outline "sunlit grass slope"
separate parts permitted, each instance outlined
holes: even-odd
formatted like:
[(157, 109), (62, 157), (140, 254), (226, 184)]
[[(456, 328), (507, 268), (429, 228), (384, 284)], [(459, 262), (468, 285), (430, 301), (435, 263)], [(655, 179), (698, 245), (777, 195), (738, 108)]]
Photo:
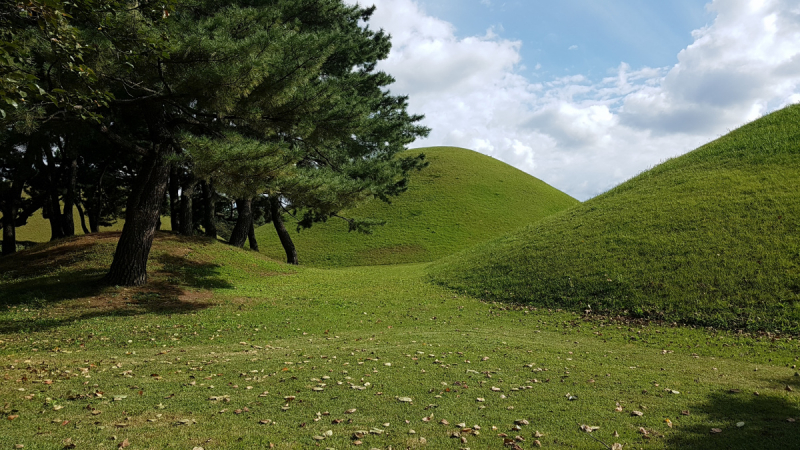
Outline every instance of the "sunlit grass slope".
[[(51, 235), (50, 221), (44, 218), (40, 209), (30, 217), (25, 225), (16, 229), (16, 239), (19, 244), (31, 245), (37, 243), (49, 242)], [(104, 232), (109, 231), (121, 231), (124, 224), (124, 219), (120, 218), (111, 227), (100, 227), (100, 231)], [(79, 214), (75, 211), (73, 215), (74, 228), (76, 235), (83, 235)], [(162, 225), (161, 229), (165, 231), (170, 229), (170, 224), (169, 217), (162, 217)]]
[[(619, 444), (625, 449), (680, 449), (779, 450), (800, 448), (800, 377), (795, 376), (800, 341), (786, 337), (587, 319), (577, 314), (533, 308), (512, 308), (459, 295), (425, 281), (425, 263), (325, 269), (292, 267), (212, 240), (158, 233), (151, 253), (149, 285), (135, 288), (104, 286), (97, 283), (110, 262), (119, 232), (63, 239), (0, 259), (0, 449), (279, 449), (506, 449), (521, 448), (598, 449)], [(588, 435), (580, 426), (600, 427)]]
[(453, 256), (437, 264), (430, 273), (438, 283), (485, 298), (603, 312), (622, 313), (717, 326), (800, 331), (800, 115), (800, 106), (794, 105), (746, 125), (686, 155), (670, 160), (575, 208), (478, 247)]
[[(351, 266), (431, 261), (500, 235), (577, 204), (576, 200), (528, 174), (490, 157), (465, 149), (449, 147), (435, 147), (410, 151), (425, 154), (431, 165), (419, 173), (413, 173), (409, 190), (388, 205), (377, 200), (341, 214), (347, 217), (386, 220), (387, 224), (374, 228), (373, 234), (348, 233), (345, 221), (336, 218), (297, 233), (293, 222), (286, 222), (298, 250), (300, 264), (316, 266)], [(272, 225), (268, 224), (256, 230), (261, 251), (277, 259), (285, 259), (284, 254)]]

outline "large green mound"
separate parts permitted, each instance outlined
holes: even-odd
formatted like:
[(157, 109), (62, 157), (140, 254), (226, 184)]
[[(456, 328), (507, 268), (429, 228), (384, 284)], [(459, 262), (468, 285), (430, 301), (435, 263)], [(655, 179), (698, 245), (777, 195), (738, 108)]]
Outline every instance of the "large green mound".
[[(575, 199), (531, 176), (500, 161), (473, 151), (450, 147), (434, 147), (409, 151), (416, 154), (424, 153), (431, 165), (413, 176), (408, 191), (388, 204), (375, 200), (352, 210), (343, 212), (341, 216), (386, 221), (386, 225), (374, 227), (371, 235), (348, 233), (347, 223), (337, 217), (292, 235), (301, 264), (326, 267), (391, 264), (432, 261), (541, 219), (578, 203)], [(282, 260), (286, 257), (272, 225), (267, 223), (256, 231), (260, 249), (271, 257)], [(294, 223), (287, 221), (287, 228), (293, 231)]]
[(432, 277), (438, 283), (485, 298), (615, 314), (625, 314), (715, 326), (800, 332), (800, 142), (800, 105), (794, 105), (752, 122), (684, 156), (672, 159), (581, 205), (506, 236), (443, 260), (430, 269)]

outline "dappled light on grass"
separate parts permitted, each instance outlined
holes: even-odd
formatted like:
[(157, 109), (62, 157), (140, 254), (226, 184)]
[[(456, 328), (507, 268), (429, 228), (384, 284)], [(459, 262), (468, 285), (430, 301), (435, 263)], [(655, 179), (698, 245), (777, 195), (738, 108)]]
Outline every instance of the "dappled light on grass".
[(106, 316), (134, 316), (142, 314), (180, 314), (207, 308), (213, 305), (210, 292), (199, 292), (200, 289), (230, 289), (232, 284), (220, 276), (220, 265), (210, 262), (191, 260), (184, 244), (198, 245), (196, 240), (161, 234), (153, 251), (151, 281), (145, 286), (134, 288), (122, 288), (103, 285), (102, 278), (106, 269), (102, 264), (113, 250), (113, 245), (120, 233), (103, 233), (94, 235), (75, 237), (42, 245), (0, 260), (0, 269), (4, 274), (0, 296), (0, 307), (17, 310), (15, 317), (0, 319), (0, 332), (9, 333), (46, 330), (73, 323)]

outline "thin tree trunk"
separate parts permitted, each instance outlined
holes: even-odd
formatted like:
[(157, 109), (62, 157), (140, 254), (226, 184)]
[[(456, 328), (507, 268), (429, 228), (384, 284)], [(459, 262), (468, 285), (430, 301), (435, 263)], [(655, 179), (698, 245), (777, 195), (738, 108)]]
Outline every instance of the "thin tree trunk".
[(205, 229), (205, 236), (213, 238), (217, 238), (217, 230), (215, 220), (215, 207), (213, 186), (210, 181), (204, 181), (202, 184), (204, 220), (203, 221), (203, 225)]
[(2, 251), (2, 255), (8, 255), (16, 252), (16, 237), (15, 233), (19, 202), (22, 192), (21, 183), (15, 183), (7, 194), (8, 196), (2, 203), (3, 207), (2, 211), (3, 215), (2, 222), (3, 234)]
[(171, 229), (177, 233), (180, 229), (180, 211), (179, 206), (180, 202), (179, 197), (179, 192), (180, 182), (177, 167), (173, 165), (170, 169), (169, 176), (169, 187), (170, 209), (170, 221)]
[(236, 247), (242, 248), (247, 240), (251, 224), (253, 219), (252, 214), (252, 199), (239, 199), (236, 201), (238, 216), (237, 221), (230, 238), (229, 244)]
[(270, 212), (272, 221), (286, 254), (287, 259), (287, 263), (297, 265), (299, 264), (296, 249), (287, 230), (284, 225), (282, 218), (280, 199), (276, 196), (270, 196)]
[(170, 171), (166, 158), (171, 152), (171, 148), (159, 151), (156, 147), (144, 160), (141, 170), (136, 179), (136, 184), (127, 204), (126, 219), (120, 239), (117, 246), (112, 264), (104, 279), (106, 283), (113, 285), (136, 286), (145, 284), (147, 280), (146, 265), (155, 234), (156, 227), (160, 217), (161, 208), (169, 179)]
[(197, 180), (191, 174), (189, 180), (183, 185), (182, 189), (180, 205), (180, 218), (179, 223), (180, 227), (178, 231), (181, 235), (190, 236), (194, 234), (194, 227), (193, 212), (192, 197), (197, 184)]
[(43, 154), (46, 161), (44, 169), (46, 174), (47, 184), (46, 190), (49, 198), (45, 206), (45, 210), (51, 227), (51, 241), (64, 237), (63, 221), (57, 183), (57, 174), (55, 174), (55, 160), (49, 143), (45, 142), (42, 148)]
[(78, 166), (77, 159), (73, 158), (69, 162), (68, 180), (66, 192), (64, 196), (64, 203), (63, 214), (61, 214), (62, 230), (65, 237), (75, 235), (75, 230), (73, 212), (75, 201), (75, 195), (77, 179)]
[(81, 203), (76, 203), (75, 205), (80, 217), (80, 221), (82, 229), (84, 234), (90, 234), (90, 231), (87, 229), (86, 224), (85, 215), (83, 209), (80, 204)]
[(251, 250), (258, 252), (259, 250), (258, 244), (256, 238), (253, 221), (251, 219), (248, 235), (249, 246)]
[(86, 210), (89, 220), (89, 225), (91, 233), (95, 233), (99, 232), (99, 224), (102, 211), (103, 200), (102, 196), (103, 192), (102, 187), (102, 183), (109, 164), (107, 161), (103, 166), (101, 173), (96, 186), (87, 206)]

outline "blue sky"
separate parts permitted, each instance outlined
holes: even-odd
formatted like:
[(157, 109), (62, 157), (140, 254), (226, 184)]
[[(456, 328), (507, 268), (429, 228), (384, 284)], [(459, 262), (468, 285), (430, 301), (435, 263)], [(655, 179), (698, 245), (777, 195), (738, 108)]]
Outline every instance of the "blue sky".
[(391, 91), (409, 96), (409, 110), (426, 115), (423, 123), (433, 129), (429, 137), (414, 142), (417, 147), (444, 145), (468, 148), (498, 158), (584, 201), (671, 157), (681, 155), (773, 110), (800, 101), (800, 4), (795, 0), (559, 0), (555, 1), (445, 0), (359, 0), (363, 4), (375, 4), (377, 9), (368, 26), (386, 29), (392, 36), (392, 53), (378, 67), (396, 78)]
[(450, 22), (456, 27), (456, 36), (463, 38), (483, 34), (490, 28), (501, 37), (523, 42), (520, 53), (526, 66), (532, 68), (541, 63), (541, 71), (536, 71), (536, 77), (550, 77), (579, 73), (594, 78), (607, 76), (609, 68), (618, 66), (623, 61), (634, 67), (660, 67), (674, 64), (678, 52), (693, 42), (691, 31), (711, 23), (714, 17), (705, 7), (707, 0), (528, 0), (524, 1), (476, 0), (424, 0), (419, 2), (427, 13)]

